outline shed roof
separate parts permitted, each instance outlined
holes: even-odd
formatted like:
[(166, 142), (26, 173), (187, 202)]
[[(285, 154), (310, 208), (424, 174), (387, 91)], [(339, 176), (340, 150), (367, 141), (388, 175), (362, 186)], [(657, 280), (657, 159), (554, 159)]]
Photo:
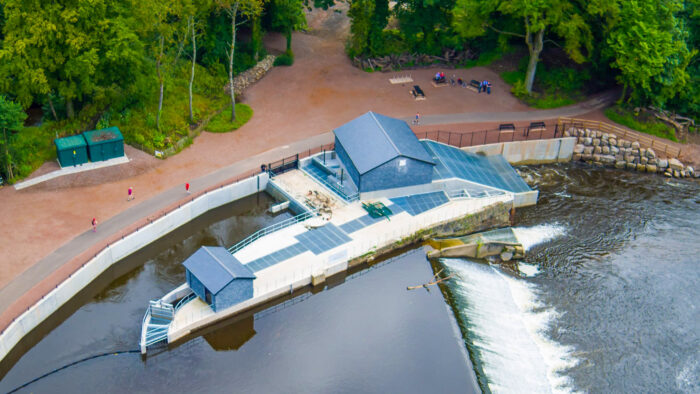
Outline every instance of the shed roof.
[(82, 135), (75, 135), (73, 136), (59, 138), (54, 140), (55, 144), (59, 150), (70, 149), (74, 149), (80, 147), (86, 146), (86, 142)]
[(334, 132), (338, 140), (345, 150), (359, 173), (363, 174), (399, 156), (403, 156), (435, 165), (430, 155), (420, 143), (408, 125), (404, 121), (378, 114), (371, 111), (335, 129)]
[(201, 282), (213, 295), (219, 292), (232, 281), (236, 279), (255, 279), (256, 277), (250, 269), (242, 264), (223, 247), (215, 247), (203, 246), (183, 262), (184, 267)]
[(94, 145), (104, 143), (110, 141), (123, 141), (123, 137), (118, 127), (114, 126), (105, 129), (89, 131), (84, 132), (83, 134), (88, 145)]

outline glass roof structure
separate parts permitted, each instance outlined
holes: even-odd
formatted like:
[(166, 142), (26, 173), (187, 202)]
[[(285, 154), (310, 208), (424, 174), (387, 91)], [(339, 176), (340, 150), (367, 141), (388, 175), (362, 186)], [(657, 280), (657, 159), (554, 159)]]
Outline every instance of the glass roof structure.
[(433, 180), (456, 178), (515, 193), (532, 191), (507, 161), (501, 155), (483, 156), (464, 151), (460, 149), (432, 141), (425, 140), (421, 141), (436, 163), (434, 170)]
[(443, 191), (435, 192), (412, 195), (402, 197), (392, 198), (391, 201), (412, 216), (414, 216), (449, 202), (449, 199)]

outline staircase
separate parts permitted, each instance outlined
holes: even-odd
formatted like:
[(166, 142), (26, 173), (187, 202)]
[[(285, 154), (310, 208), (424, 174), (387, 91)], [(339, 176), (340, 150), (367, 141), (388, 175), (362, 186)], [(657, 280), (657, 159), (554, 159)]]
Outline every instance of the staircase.
[(142, 354), (145, 354), (147, 347), (163, 341), (167, 341), (168, 328), (173, 319), (174, 313), (174, 309), (173, 305), (157, 300), (151, 300), (143, 320), (142, 327), (142, 332), (140, 346)]

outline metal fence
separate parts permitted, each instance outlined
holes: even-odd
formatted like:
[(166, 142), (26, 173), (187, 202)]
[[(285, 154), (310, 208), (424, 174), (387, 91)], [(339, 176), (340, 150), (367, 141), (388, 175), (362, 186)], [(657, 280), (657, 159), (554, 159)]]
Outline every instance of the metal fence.
[(464, 131), (466, 132), (439, 130), (420, 132), (415, 133), (418, 138), (431, 140), (460, 148), (465, 147), (505, 142), (524, 141), (557, 138), (563, 136), (563, 130), (557, 122), (533, 122), (525, 127), (501, 128), (476, 131)]
[(301, 214), (274, 224), (257, 231), (244, 239), (232, 247), (228, 249), (229, 253), (233, 254), (235, 253), (244, 247), (252, 243), (258, 239), (264, 236), (279, 230), (304, 221), (318, 215), (318, 210), (314, 210), (309, 212), (305, 212)]

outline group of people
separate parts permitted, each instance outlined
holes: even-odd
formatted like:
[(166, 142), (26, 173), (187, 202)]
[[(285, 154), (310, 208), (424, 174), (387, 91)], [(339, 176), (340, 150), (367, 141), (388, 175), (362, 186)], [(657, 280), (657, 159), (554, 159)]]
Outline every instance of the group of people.
[(483, 91), (488, 93), (486, 94), (490, 94), (491, 92), (491, 84), (489, 81), (485, 80), (481, 82), (479, 86), (478, 93), (480, 93)]
[(445, 72), (437, 72), (434, 78), (434, 81), (437, 83), (442, 83), (446, 82)]

